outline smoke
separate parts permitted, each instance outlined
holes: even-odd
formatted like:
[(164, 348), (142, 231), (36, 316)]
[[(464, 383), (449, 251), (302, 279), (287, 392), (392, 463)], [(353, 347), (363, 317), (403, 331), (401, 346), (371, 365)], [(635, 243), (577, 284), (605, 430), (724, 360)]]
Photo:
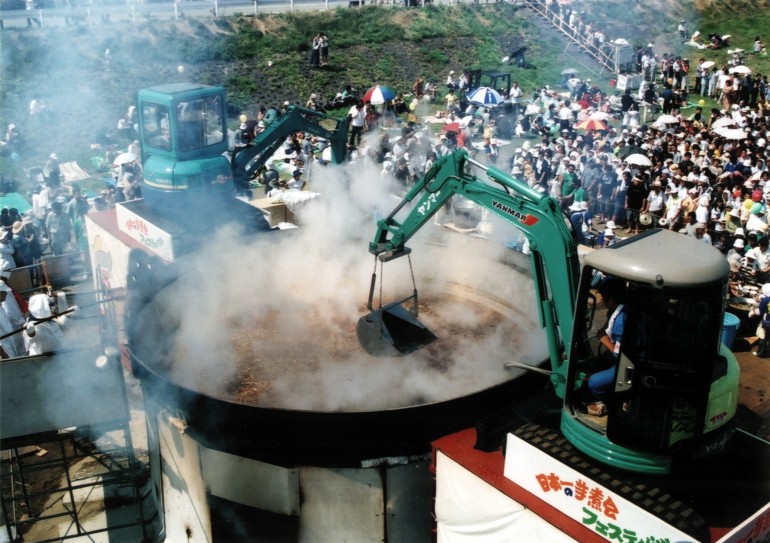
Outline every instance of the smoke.
[[(188, 265), (193, 270), (155, 298), (154, 304), (163, 308), (163, 320), (178, 323), (169, 357), (160, 364), (168, 367), (174, 382), (220, 397), (267, 407), (327, 411), (367, 411), (423, 404), (465, 395), (503, 382), (516, 375), (502, 366), (512, 359), (533, 364), (545, 359), (545, 342), (536, 320), (531, 281), (521, 271), (500, 261), (510, 251), (501, 244), (452, 233), (430, 222), (410, 242), (423, 322), (439, 336), (439, 341), (407, 357), (381, 359), (367, 355), (358, 343), (354, 326), (365, 309), (374, 259), (367, 250), (376, 230), (372, 214), (386, 215), (394, 206), (388, 180), (358, 164), (312, 169), (312, 189), (321, 196), (294, 209), (300, 228), (247, 239), (238, 237), (224, 226)], [(383, 304), (412, 295), (412, 282), (406, 257), (386, 264), (381, 279)], [(373, 304), (379, 305), (379, 281)]]

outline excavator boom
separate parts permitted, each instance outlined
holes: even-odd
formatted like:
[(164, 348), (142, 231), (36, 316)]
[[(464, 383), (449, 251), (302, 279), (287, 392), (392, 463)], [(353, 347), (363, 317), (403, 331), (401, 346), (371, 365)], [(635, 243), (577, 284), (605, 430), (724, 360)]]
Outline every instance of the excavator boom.
[[(556, 200), (539, 192), (494, 168), (489, 168), (470, 158), (466, 152), (461, 150), (440, 158), (426, 174), (405, 196), (403, 200), (389, 216), (379, 221), (374, 241), (370, 245), (370, 252), (385, 260), (393, 259), (406, 251), (405, 243), (428, 222), (430, 218), (455, 195), (460, 195), (478, 204), (518, 227), (529, 240), (541, 323), (546, 328), (551, 364), (556, 380), (564, 359), (564, 346), (570, 344), (575, 301), (579, 277), (579, 263), (575, 238)], [(476, 177), (465, 172), (473, 166), (485, 173), (486, 178)], [(397, 221), (396, 216), (409, 204), (411, 209), (404, 220)]]

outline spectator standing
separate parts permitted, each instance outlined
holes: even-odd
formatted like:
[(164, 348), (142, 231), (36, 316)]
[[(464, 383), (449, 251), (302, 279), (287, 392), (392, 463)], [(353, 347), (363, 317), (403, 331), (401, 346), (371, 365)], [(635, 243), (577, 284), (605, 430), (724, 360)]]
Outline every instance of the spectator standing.
[(348, 145), (354, 148), (361, 143), (361, 134), (364, 129), (366, 117), (365, 107), (363, 101), (360, 100), (351, 107), (348, 113), (348, 117), (350, 118), (350, 124), (351, 130)]
[(311, 67), (320, 67), (320, 56), (321, 38), (321, 34), (316, 34), (312, 40), (311, 48), (310, 63)]
[(511, 101), (513, 108), (513, 115), (514, 119), (513, 121), (515, 125), (515, 123), (520, 113), (520, 109), (523, 92), (521, 88), (519, 87), (518, 82), (514, 81), (511, 88), (509, 92), (509, 97)]
[(46, 227), (50, 238), (51, 248), (56, 256), (64, 253), (72, 235), (72, 226), (70, 218), (65, 212), (63, 202), (57, 200), (52, 203), (50, 211), (46, 219)]
[(647, 193), (641, 178), (634, 176), (631, 185), (626, 192), (625, 204), (627, 227), (627, 233), (639, 234), (639, 215), (644, 206), (645, 200)]
[(327, 35), (321, 32), (320, 37), (320, 65), (325, 67), (328, 63), (329, 39)]
[(56, 153), (51, 153), (46, 163), (45, 163), (43, 172), (48, 184), (48, 186), (54, 189), (58, 188), (60, 184), (60, 177), (61, 173), (59, 159)]
[(33, 26), (33, 21), (38, 27), (42, 26), (41, 20), (32, 13), (37, 7), (35, 0), (25, 0), (25, 9), (27, 12), (27, 24), (28, 28)]
[(41, 293), (32, 296), (29, 300), (29, 317), (24, 335), (24, 341), (29, 355), (31, 356), (58, 351), (65, 341), (61, 327), (66, 319), (66, 315), (52, 320), (50, 300), (47, 294)]
[(758, 243), (758, 247), (754, 252), (753, 272), (756, 281), (760, 283), (764, 283), (770, 280), (770, 240), (767, 236), (763, 236)]
[(14, 259), (17, 267), (25, 267), (33, 264), (33, 260), (29, 242), (25, 236), (24, 231), (24, 225), (22, 221), (15, 221), (12, 227), (11, 234), (11, 243), (14, 249)]

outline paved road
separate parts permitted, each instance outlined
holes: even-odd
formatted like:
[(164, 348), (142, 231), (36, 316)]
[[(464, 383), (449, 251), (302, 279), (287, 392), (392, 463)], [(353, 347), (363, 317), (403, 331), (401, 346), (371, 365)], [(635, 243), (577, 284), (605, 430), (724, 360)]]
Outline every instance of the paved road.
[[(301, 11), (319, 11), (350, 6), (350, 0), (191, 0), (176, 2), (154, 2), (150, 3), (130, 2), (118, 5), (99, 5), (98, 1), (94, 4), (86, 6), (53, 8), (28, 11), (21, 9), (0, 11), (0, 19), (6, 29), (14, 28), (39, 27), (45, 28), (81, 25), (97, 25), (128, 21), (139, 22), (151, 19), (170, 19), (183, 17), (208, 18), (215, 16), (231, 16), (237, 14), (256, 14)], [(401, 1), (391, 0), (380, 2), (385, 5), (404, 6)], [(365, 6), (374, 0), (364, 0)], [(435, 0), (449, 3), (451, 0)]]

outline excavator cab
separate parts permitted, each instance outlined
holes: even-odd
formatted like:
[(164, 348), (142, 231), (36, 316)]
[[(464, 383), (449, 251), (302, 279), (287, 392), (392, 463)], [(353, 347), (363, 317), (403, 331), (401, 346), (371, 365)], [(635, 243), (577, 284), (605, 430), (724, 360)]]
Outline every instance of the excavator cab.
[[(633, 262), (643, 254), (629, 241), (624, 255), (624, 247), (603, 249), (587, 256), (588, 265), (583, 268), (575, 313), (593, 318), (575, 319), (566, 377), (565, 404), (562, 431), (590, 456), (631, 471), (668, 472), (671, 460), (680, 455), (690, 457), (706, 450), (712, 453), (726, 444), (725, 422), (732, 418), (737, 407), (736, 384), (738, 376), (727, 359), (734, 355), (720, 342), (726, 283), (722, 260), (708, 251), (703, 254), (710, 259), (692, 267), (660, 259), (654, 265)], [(594, 376), (611, 375), (608, 388), (602, 391), (603, 413), (590, 415), (586, 408), (595, 398)], [(613, 282), (615, 301), (606, 315), (596, 309), (596, 289), (602, 294), (602, 282)], [(617, 319), (623, 321), (614, 352), (610, 352), (597, 338), (610, 322), (617, 332)], [(685, 236), (670, 237), (653, 231), (647, 238), (633, 239), (634, 244), (660, 245), (669, 242), (680, 247)]]

